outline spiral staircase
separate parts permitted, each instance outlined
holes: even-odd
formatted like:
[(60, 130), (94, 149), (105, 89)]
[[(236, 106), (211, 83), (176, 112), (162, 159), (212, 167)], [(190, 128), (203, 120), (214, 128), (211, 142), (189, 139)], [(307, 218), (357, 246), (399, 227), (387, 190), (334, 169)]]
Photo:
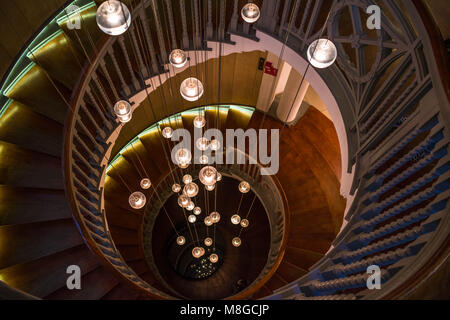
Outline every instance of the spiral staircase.
[[(238, 19), (238, 9), (245, 1), (124, 1), (133, 12), (133, 24), (128, 33), (120, 37), (107, 37), (99, 31), (95, 22), (96, 6), (103, 1), (74, 1), (81, 8), (82, 30), (68, 28), (67, 2), (34, 36), (2, 81), (0, 122), (0, 299), (173, 299), (186, 297), (175, 293), (147, 258), (142, 232), (148, 212), (131, 210), (128, 206), (128, 193), (123, 181), (137, 190), (142, 174), (140, 160), (156, 187), (151, 196), (155, 201), (170, 188), (170, 169), (166, 160), (167, 151), (161, 137), (161, 127), (192, 128), (192, 110), (201, 107), (209, 123), (219, 123), (219, 129), (258, 129), (264, 117), (264, 129), (283, 129), (280, 144), (280, 170), (274, 179), (285, 205), (283, 227), (277, 244), (280, 248), (265, 272), (244, 290), (236, 292), (229, 299), (392, 299), (428, 297), (428, 288), (446, 265), (449, 232), (448, 201), (450, 191), (448, 143), (450, 122), (447, 55), (441, 40), (421, 1), (379, 3), (387, 13), (377, 42), (364, 41), (364, 35), (373, 35), (356, 22), (366, 1), (254, 1), (262, 8), (262, 18), (253, 27)], [(340, 45), (337, 66), (317, 73), (333, 92), (345, 127), (339, 127), (312, 105), (297, 122), (288, 126), (257, 108), (264, 72), (256, 68), (259, 60), (269, 58), (264, 50), (242, 50), (241, 41), (257, 46), (265, 36), (285, 44), (297, 59), (303, 59), (307, 45), (318, 35), (331, 9), (326, 35)], [(206, 95), (197, 103), (186, 103), (178, 96), (179, 83), (193, 71), (187, 69), (176, 74), (167, 67), (167, 56), (174, 43), (191, 52), (191, 60), (205, 76)], [(133, 121), (124, 127), (115, 120), (111, 107), (121, 97), (134, 102)], [(366, 268), (375, 264), (382, 268), (383, 290), (368, 290)], [(82, 272), (82, 290), (68, 290), (66, 268), (77, 264)], [(220, 58), (211, 53), (223, 46), (237, 49)], [(262, 231), (255, 229), (250, 232), (248, 241), (257, 241)], [(226, 273), (221, 273), (219, 286), (231, 282)], [(221, 70), (221, 88), (217, 87), (220, 64), (231, 67)], [(233, 192), (224, 189), (222, 196), (232, 199)], [(438, 298), (449, 293), (435, 287)], [(193, 30), (201, 31), (207, 41), (202, 41)], [(294, 28), (289, 23), (289, 16), (295, 16)], [(244, 172), (256, 172), (257, 168), (247, 167)], [(364, 46), (380, 50), (364, 51)], [(224, 111), (216, 112), (218, 103)]]

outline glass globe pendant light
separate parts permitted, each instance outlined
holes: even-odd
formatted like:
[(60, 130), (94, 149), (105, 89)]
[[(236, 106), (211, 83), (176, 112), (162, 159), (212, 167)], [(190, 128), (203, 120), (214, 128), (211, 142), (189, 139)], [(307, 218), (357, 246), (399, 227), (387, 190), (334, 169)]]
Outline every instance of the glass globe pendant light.
[(180, 235), (177, 239), (177, 244), (180, 246), (184, 245), (186, 242), (186, 241), (185, 237), (181, 236)]
[(200, 215), (202, 211), (200, 207), (195, 207), (193, 211), (194, 214), (198, 216), (199, 215)]
[(242, 229), (243, 228), (245, 228), (249, 227), (249, 223), (250, 224), (248, 219), (243, 219), (240, 224), (241, 224)]
[(204, 127), (205, 127), (206, 123), (206, 120), (204, 116), (200, 115), (198, 116), (196, 116), (193, 123), (196, 128), (200, 129)]
[(241, 13), (241, 15), (244, 21), (248, 23), (255, 23), (260, 17), (261, 13), (259, 8), (256, 4), (252, 3), (248, 3), (242, 8)]
[(217, 171), (214, 167), (210, 166), (203, 167), (199, 174), (199, 178), (202, 184), (203, 184), (206, 186), (214, 186), (217, 181)]
[(200, 151), (205, 151), (207, 150), (209, 146), (209, 142), (208, 139), (204, 138), (200, 138), (196, 141), (196, 145), (197, 147)]
[(176, 68), (180, 68), (184, 67), (187, 63), (188, 59), (186, 52), (180, 49), (176, 49), (172, 51), (169, 56), (169, 62)]
[(239, 191), (244, 194), (248, 193), (251, 189), (251, 187), (249, 183), (245, 181), (242, 181), (239, 185)]
[(182, 148), (178, 150), (175, 156), (175, 159), (178, 165), (181, 166), (185, 166), (191, 163), (192, 157), (191, 153), (188, 149)]
[(216, 224), (220, 222), (221, 217), (219, 213), (218, 212), (214, 212), (210, 214), (211, 221)]
[(208, 218), (207, 216), (204, 220), (205, 225), (208, 226), (208, 227), (213, 225), (212, 219), (208, 216)]
[(170, 127), (165, 127), (162, 131), (162, 133), (163, 137), (167, 139), (171, 139), (173, 135), (173, 129)]
[(195, 207), (195, 206), (194, 202), (190, 201), (186, 208), (186, 210), (191, 211), (193, 211)]
[(222, 179), (222, 174), (218, 172), (217, 173), (217, 180), (219, 183)]
[(213, 239), (209, 237), (207, 237), (204, 241), (205, 246), (209, 247), (212, 246), (213, 242)]
[(202, 155), (199, 159), (200, 164), (205, 165), (209, 163), (209, 159), (208, 156), (204, 155)]
[(217, 263), (219, 259), (218, 255), (216, 254), (212, 254), (209, 258), (210, 262), (213, 263)]
[(235, 247), (240, 247), (242, 243), (241, 239), (238, 237), (234, 238), (232, 241), (232, 245)]
[(118, 119), (121, 123), (128, 123), (132, 118), (132, 109), (131, 105), (127, 101), (121, 100), (116, 103), (114, 107), (114, 112)]
[(337, 57), (337, 51), (336, 47), (333, 42), (327, 39), (322, 38), (313, 42), (308, 48), (307, 52), (307, 56), (309, 61), (314, 67), (322, 69), (331, 66), (335, 61)]
[(199, 258), (203, 256), (202, 251), (200, 247), (195, 247), (194, 249), (193, 247), (192, 253), (193, 257), (198, 259)]
[(172, 187), (172, 191), (175, 193), (179, 193), (181, 190), (181, 186), (178, 184), (174, 184)]
[(189, 206), (190, 202), (190, 198), (187, 196), (183, 194), (178, 197), (178, 203), (180, 207), (185, 208), (188, 206)]
[(188, 163), (184, 163), (182, 162), (178, 164), (178, 167), (182, 169), (185, 169), (189, 167), (189, 164)]
[(146, 202), (146, 198), (144, 194), (140, 192), (136, 192), (132, 194), (131, 194), (129, 198), (129, 203), (132, 208), (137, 210), (141, 209), (145, 206)]
[(185, 79), (182, 83), (180, 87), (180, 92), (183, 98), (188, 101), (193, 102), (197, 101), (203, 96), (204, 92), (204, 88), (202, 82), (195, 78), (192, 77)]
[(199, 191), (199, 189), (198, 185), (192, 182), (185, 185), (183, 192), (186, 195), (191, 198), (192, 198), (198, 195)]
[(129, 10), (125, 4), (119, 1), (113, 0), (109, 0), (102, 3), (98, 8), (96, 17), (96, 21), (99, 28), (105, 33), (109, 35), (116, 36), (120, 35), (127, 31), (127, 30), (131, 24), (131, 15)]
[(233, 215), (231, 218), (231, 220), (232, 224), (237, 225), (241, 222), (241, 218), (240, 216), (236, 214), (237, 215)]
[(150, 179), (146, 178), (144, 178), (143, 180), (142, 178), (140, 185), (142, 189), (147, 190), (151, 187), (152, 184), (151, 183)]
[(205, 186), (205, 189), (210, 192), (215, 190), (216, 185), (211, 185), (213, 186)]
[(219, 141), (215, 139), (213, 139), (210, 143), (210, 147), (212, 151), (218, 151), (220, 149), (221, 145)]
[(191, 215), (188, 217), (188, 221), (192, 224), (195, 223), (197, 219), (195, 215)]
[(187, 174), (188, 175), (184, 175), (183, 178), (183, 183), (187, 185), (188, 184), (192, 183), (193, 179), (191, 175)]

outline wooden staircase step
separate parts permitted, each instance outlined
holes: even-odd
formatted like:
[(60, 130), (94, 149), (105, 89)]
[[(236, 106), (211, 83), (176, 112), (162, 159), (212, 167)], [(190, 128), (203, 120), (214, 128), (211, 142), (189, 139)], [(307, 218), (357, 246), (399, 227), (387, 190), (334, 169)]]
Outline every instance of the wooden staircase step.
[[(80, 59), (81, 55), (78, 53), (78, 49), (73, 44), (69, 37), (63, 32), (61, 33), (36, 52), (29, 58), (45, 69), (52, 78), (62, 83), (69, 88), (74, 88), (84, 65), (84, 59)], [(64, 69), (60, 67), (64, 65)]]
[(58, 122), (63, 125), (65, 121), (68, 106), (67, 105), (62, 97), (54, 87), (55, 82), (52, 83), (43, 69), (38, 66), (34, 66), (16, 85), (8, 94), (8, 97), (30, 107), (34, 111)]
[(290, 263), (304, 270), (306, 270), (313, 265), (325, 256), (321, 253), (311, 251), (299, 248), (288, 247), (285, 254), (286, 260)]
[(126, 261), (135, 261), (144, 259), (144, 253), (140, 246), (138, 245), (117, 245), (117, 248), (122, 256), (125, 260)]
[(124, 284), (118, 284), (113, 288), (106, 294), (100, 299), (105, 300), (136, 300), (140, 293)]
[(2, 241), (0, 244), (0, 269), (6, 268), (14, 265), (28, 262), (81, 245), (83, 241), (72, 219), (66, 219), (52, 221), (0, 227), (0, 237)]
[(80, 266), (82, 276), (98, 267), (99, 263), (97, 259), (83, 243), (82, 245), (75, 247), (47, 256), (22, 264), (17, 264), (7, 268), (0, 270), (0, 277), (6, 280), (10, 286), (18, 289), (38, 297), (42, 298), (65, 286), (68, 278), (67, 268), (72, 265)]
[(307, 274), (307, 271), (288, 262), (287, 262), (285, 258), (280, 265), (277, 271), (278, 274), (289, 283), (297, 280), (306, 274)]
[(113, 276), (111, 272), (103, 267), (99, 267), (83, 276), (81, 280), (82, 286), (82, 290), (70, 290), (66, 287), (63, 287), (56, 291), (45, 297), (45, 299), (52, 300), (97, 300), (103, 297), (113, 288), (119, 283), (117, 279)]
[(8, 185), (18, 187), (64, 190), (63, 179), (61, 169), (61, 159), (34, 151), (27, 150), (5, 142), (0, 142), (0, 184)]
[(16, 101), (13, 101), (3, 116), (0, 128), (0, 140), (17, 145), (23, 148), (51, 155), (57, 157), (61, 157), (62, 148), (63, 126), (58, 122), (35, 112), (30, 108)]
[(70, 219), (72, 214), (68, 206), (64, 191), (60, 190), (35, 189), (27, 188), (16, 188), (2, 185), (0, 188), (0, 225), (15, 225), (65, 219)]

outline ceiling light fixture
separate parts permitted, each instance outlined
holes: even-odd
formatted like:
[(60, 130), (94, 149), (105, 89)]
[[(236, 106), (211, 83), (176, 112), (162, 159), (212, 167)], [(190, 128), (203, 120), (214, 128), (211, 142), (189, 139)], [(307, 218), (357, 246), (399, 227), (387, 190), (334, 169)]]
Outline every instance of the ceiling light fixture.
[(207, 167), (202, 168), (199, 174), (199, 178), (202, 184), (203, 184), (206, 186), (214, 186), (217, 181), (217, 171), (214, 167), (210, 166), (205, 166)]
[(180, 246), (184, 245), (186, 242), (186, 241), (185, 237), (181, 236), (180, 235), (177, 239), (177, 244)]
[(192, 183), (193, 179), (191, 175), (187, 174), (188, 175), (184, 175), (183, 178), (183, 183), (186, 184)]
[(233, 215), (231, 218), (231, 220), (232, 224), (237, 225), (241, 222), (241, 218), (240, 216), (236, 214), (237, 215)]
[(131, 105), (127, 101), (121, 100), (116, 103), (114, 107), (114, 112), (118, 119), (121, 123), (128, 123), (132, 118), (132, 109)]
[(198, 185), (192, 182), (187, 184), (186, 184), (184, 188), (183, 193), (189, 197), (192, 198), (198, 195), (199, 191), (199, 189)]
[(239, 191), (244, 194), (248, 193), (251, 189), (251, 187), (249, 183), (245, 181), (242, 181), (239, 185)]
[(213, 242), (213, 239), (209, 237), (208, 237), (204, 240), (204, 244), (208, 247), (212, 246)]
[(188, 206), (189, 206), (190, 202), (190, 198), (187, 196), (183, 194), (178, 197), (178, 203), (180, 207), (185, 208)]
[(172, 51), (169, 56), (169, 62), (176, 68), (180, 68), (184, 67), (187, 63), (188, 59), (186, 52), (180, 49), (176, 49)]
[(147, 190), (151, 187), (152, 184), (151, 183), (150, 179), (146, 178), (144, 178), (143, 180), (142, 178), (140, 185), (142, 189)]
[(181, 83), (180, 90), (180, 92), (183, 98), (188, 101), (193, 102), (197, 101), (203, 96), (204, 92), (204, 88), (202, 82), (195, 78), (191, 77), (186, 79)]
[(109, 35), (116, 36), (120, 35), (126, 32), (131, 24), (131, 15), (129, 10), (125, 4), (119, 1), (113, 0), (109, 0), (102, 3), (98, 8), (96, 17), (96, 21), (99, 28), (105, 33)]
[(146, 202), (146, 198), (144, 194), (140, 192), (135, 192), (129, 196), (129, 203), (132, 208), (137, 210), (141, 209), (145, 206)]
[(307, 52), (307, 56), (309, 61), (314, 67), (322, 69), (331, 66), (335, 61), (337, 57), (337, 50), (335, 44), (331, 40), (320, 38), (322, 39), (315, 40), (308, 48)]
[(167, 139), (171, 139), (173, 136), (173, 129), (170, 127), (165, 127), (162, 131), (162, 133), (163, 137)]
[(198, 128), (199, 129), (204, 128), (206, 124), (206, 120), (204, 116), (200, 115), (198, 116), (196, 116), (193, 123), (194, 123), (194, 127)]
[(251, 23), (255, 23), (260, 17), (261, 13), (259, 8), (256, 4), (252, 3), (246, 3), (248, 4), (244, 5), (241, 11), (241, 15), (244, 21), (251, 24)]
[(242, 229), (243, 228), (245, 228), (249, 227), (249, 223), (250, 224), (248, 219), (243, 219), (240, 224), (241, 224)]
[(218, 212), (214, 212), (210, 214), (211, 221), (215, 224), (219, 223), (221, 218), (220, 214)]
[(202, 211), (200, 207), (195, 207), (193, 211), (194, 214), (198, 216), (199, 215), (200, 215)]
[(209, 258), (210, 262), (213, 263), (217, 263), (219, 259), (218, 255), (216, 254), (212, 254)]
[(181, 186), (178, 184), (174, 184), (172, 187), (172, 191), (175, 193), (179, 193), (181, 190)]
[(232, 241), (232, 245), (235, 247), (240, 247), (242, 243), (242, 240), (238, 237), (234, 238)]

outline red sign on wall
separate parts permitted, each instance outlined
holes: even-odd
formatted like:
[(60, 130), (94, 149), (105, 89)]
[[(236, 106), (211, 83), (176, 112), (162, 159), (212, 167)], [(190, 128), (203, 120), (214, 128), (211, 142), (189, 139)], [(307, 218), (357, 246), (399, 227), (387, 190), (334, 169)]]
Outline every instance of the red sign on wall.
[(265, 65), (265, 69), (264, 73), (267, 74), (271, 75), (276, 77), (278, 72), (278, 69), (277, 69), (273, 66), (271, 62), (267, 61)]

